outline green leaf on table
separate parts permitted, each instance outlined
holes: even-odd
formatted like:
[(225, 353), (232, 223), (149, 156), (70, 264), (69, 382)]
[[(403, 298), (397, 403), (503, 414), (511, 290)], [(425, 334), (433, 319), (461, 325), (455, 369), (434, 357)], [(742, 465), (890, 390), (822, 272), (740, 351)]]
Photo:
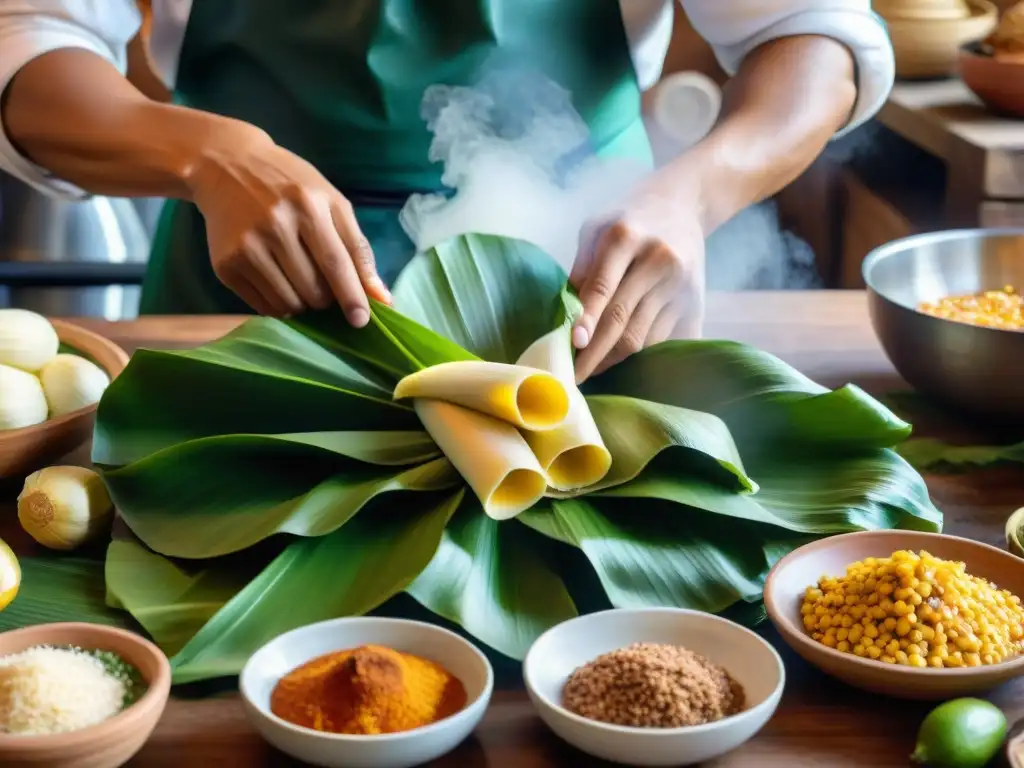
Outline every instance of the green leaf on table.
[(1024, 442), (1008, 445), (951, 445), (941, 440), (930, 438), (915, 438), (902, 443), (897, 449), (900, 455), (916, 469), (933, 471), (985, 466), (1007, 462), (1024, 463)]
[[(698, 512), (655, 501), (648, 502), (642, 515), (632, 511), (629, 504), (617, 499), (577, 499), (551, 500), (550, 509), (535, 508), (523, 516), (528, 525), (558, 530), (558, 539), (577, 545), (591, 562), (612, 604), (621, 608), (669, 606), (717, 612), (739, 601), (757, 600), (760, 596), (768, 565), (755, 527), (742, 524), (721, 525)], [(541, 523), (536, 519), (549, 517)]]
[(251, 582), (270, 561), (253, 553), (214, 561), (173, 561), (149, 550), (132, 536), (114, 539), (109, 545), (105, 567), (107, 605), (129, 612), (168, 656), (172, 656), (179, 652), (219, 610)]
[(612, 459), (612, 467), (604, 479), (580, 492), (549, 492), (552, 496), (563, 497), (594, 493), (623, 484), (637, 477), (657, 456), (670, 463), (681, 484), (702, 479), (719, 484), (730, 493), (757, 491), (757, 486), (746, 474), (738, 451), (726, 424), (715, 415), (628, 397), (599, 395), (587, 398), (588, 405)]
[(916, 472), (892, 450), (881, 449), (863, 455), (828, 459), (813, 459), (800, 455), (756, 455), (747, 460), (748, 471), (760, 488), (755, 495), (738, 494), (705, 479), (682, 476), (670, 463), (658, 459), (638, 478), (626, 484), (597, 491), (595, 495), (621, 498), (660, 499), (734, 518), (774, 525), (795, 532), (826, 534), (896, 527), (935, 532), (941, 530), (941, 515), (930, 502), (924, 482)]
[[(171, 659), (174, 683), (182, 683), (237, 674), (252, 653), (278, 634), (307, 624), (336, 617), (365, 614), (402, 590), (419, 574), (434, 555), (447, 522), (465, 494), (461, 490), (446, 498), (427, 493), (419, 497), (419, 504), (400, 509), (379, 507), (366, 509), (338, 530), (325, 536), (294, 540), (265, 568), (222, 605), (216, 605), (229, 592), (230, 572), (212, 560), (208, 568), (218, 570), (216, 579), (208, 571), (204, 578), (216, 582), (206, 606), (211, 611), (207, 621)], [(151, 583), (158, 597), (142, 599), (142, 594), (131, 595), (137, 602), (133, 613), (151, 611), (180, 617), (182, 600), (190, 606), (185, 615), (195, 618), (197, 607), (190, 581), (182, 578), (180, 585), (188, 588), (182, 596), (173, 595), (161, 585), (168, 575), (155, 571), (153, 562), (142, 565), (107, 575), (117, 601), (131, 609), (127, 596), (141, 584)], [(171, 602), (159, 605), (160, 595)], [(174, 633), (175, 640), (187, 633)]]
[(634, 355), (585, 385), (586, 394), (616, 394), (711, 413), (724, 419), (744, 456), (751, 451), (772, 451), (783, 445), (813, 454), (825, 452), (855, 453), (867, 449), (893, 447), (910, 435), (910, 426), (857, 386), (849, 385), (830, 392), (772, 355), (735, 342), (711, 341), (673, 341), (656, 345)]
[(20, 589), (12, 603), (0, 613), (0, 632), (47, 623), (74, 621), (130, 628), (135, 624), (129, 615), (109, 608), (105, 602), (104, 565), (101, 560), (50, 555), (46, 557), (26, 557), (20, 559), (22, 578)]
[(278, 533), (318, 537), (338, 529), (374, 497), (401, 491), (435, 491), (460, 485), (461, 478), (424, 432), (319, 432), (293, 435), (227, 435), (184, 442), (129, 465), (102, 473), (112, 497), (132, 531), (155, 552), (173, 557), (203, 559), (238, 552)]
[(321, 431), (414, 430), (421, 428), (413, 410), (392, 400), (390, 384), (372, 378), (280, 321), (268, 318), (253, 318), (221, 339), (204, 346), (184, 351), (137, 351), (126, 368), (109, 386), (99, 404), (93, 447), (93, 462), (111, 467), (129, 463), (181, 442), (206, 436), (246, 433), (268, 434)]
[(452, 520), (433, 559), (406, 591), (431, 611), (458, 624), (491, 647), (512, 658), (522, 659), (532, 643), (547, 629), (576, 615), (576, 609), (563, 582), (545, 554), (547, 544), (516, 520), (496, 521), (485, 515), (475, 498), (468, 501)]

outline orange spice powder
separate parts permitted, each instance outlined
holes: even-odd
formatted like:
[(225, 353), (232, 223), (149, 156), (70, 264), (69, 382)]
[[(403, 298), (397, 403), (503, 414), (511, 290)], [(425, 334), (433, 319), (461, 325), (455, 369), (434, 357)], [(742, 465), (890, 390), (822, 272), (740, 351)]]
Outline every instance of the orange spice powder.
[(271, 696), (271, 711), (277, 716), (293, 724), (316, 730), (342, 734), (365, 735), (401, 732), (431, 724), (454, 714), (465, 706), (467, 697), (463, 684), (440, 665), (426, 659), (380, 646), (367, 645), (318, 657), (288, 673), (277, 683)]

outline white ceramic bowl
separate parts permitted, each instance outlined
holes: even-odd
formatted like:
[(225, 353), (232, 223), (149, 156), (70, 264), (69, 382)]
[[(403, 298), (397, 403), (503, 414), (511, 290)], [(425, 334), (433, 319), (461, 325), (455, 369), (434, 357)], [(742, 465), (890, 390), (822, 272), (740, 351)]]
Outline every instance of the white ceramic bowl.
[[(389, 618), (362, 617), (336, 619), (309, 625), (281, 635), (265, 645), (250, 658), (241, 672), (239, 687), (249, 719), (264, 738), (283, 752), (311, 764), (331, 768), (405, 768), (434, 760), (455, 748), (471, 733), (484, 715), (493, 691), (493, 671), (485, 656), (470, 643), (450, 631), (425, 623)], [(296, 667), (318, 656), (366, 644), (375, 644), (418, 655), (440, 664), (462, 681), (467, 693), (467, 707), (454, 715), (431, 725), (401, 733), (366, 736), (323, 733), (290, 724), (270, 712), (270, 696), (278, 680)]]
[[(524, 675), (528, 692), (541, 718), (558, 736), (582, 751), (599, 758), (634, 766), (677, 766), (707, 761), (730, 751), (750, 739), (773, 716), (781, 697), (785, 680), (784, 663), (773, 647), (755, 633), (730, 621), (703, 612), (678, 609), (623, 609), (599, 612), (565, 622), (542, 635), (531, 648), (524, 662)], [(706, 725), (667, 729), (647, 729), (612, 725), (590, 720), (566, 711), (561, 705), (563, 685), (574, 670), (600, 655), (636, 642), (648, 642), (681, 645), (724, 667), (744, 688), (747, 708), (740, 713)]]

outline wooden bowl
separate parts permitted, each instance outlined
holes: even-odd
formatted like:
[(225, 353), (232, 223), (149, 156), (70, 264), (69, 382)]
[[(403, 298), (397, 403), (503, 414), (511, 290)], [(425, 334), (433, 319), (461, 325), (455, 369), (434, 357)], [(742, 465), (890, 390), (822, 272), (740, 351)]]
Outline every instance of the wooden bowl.
[(1016, 557), (996, 548), (960, 537), (908, 531), (871, 531), (839, 535), (819, 540), (799, 548), (778, 562), (770, 572), (765, 584), (764, 597), (768, 615), (786, 643), (810, 664), (856, 688), (904, 699), (931, 700), (947, 699), (983, 692), (1024, 674), (1024, 653), (995, 665), (966, 668), (940, 669), (899, 666), (840, 652), (815, 641), (806, 632), (801, 621), (800, 606), (806, 589), (816, 584), (821, 575), (843, 575), (849, 564), (870, 557), (887, 557), (898, 550), (927, 551), (938, 558), (964, 562), (969, 573), (987, 579), (1020, 597), (1024, 597), (1024, 568)]
[[(76, 449), (92, 435), (97, 405), (94, 404), (35, 425), (19, 429), (0, 431), (0, 478), (22, 477), (49, 464)], [(125, 351), (108, 339), (67, 321), (50, 320), (62, 344), (75, 350), (90, 358), (106, 371), (112, 381), (125, 367), (129, 358)]]
[(1008, 116), (1024, 118), (1024, 54), (1019, 54), (1011, 60), (1010, 56), (997, 58), (982, 51), (981, 46), (976, 43), (961, 48), (959, 62), (961, 76), (965, 83), (992, 111)]
[(887, 17), (884, 12), (878, 12), (887, 22), (895, 54), (896, 70), (897, 77), (910, 79), (952, 76), (957, 70), (961, 45), (984, 39), (996, 26), (998, 18), (998, 8), (988, 0), (967, 0), (971, 12), (968, 18), (933, 19)]
[(168, 660), (157, 647), (137, 634), (115, 628), (82, 623), (55, 623), (0, 633), (0, 656), (16, 653), (38, 645), (72, 645), (91, 650), (98, 649), (112, 651), (137, 668), (149, 687), (146, 693), (133, 705), (106, 721), (80, 730), (54, 735), (16, 735), (0, 734), (0, 764), (6, 768), (119, 768), (139, 751), (159, 721), (168, 699), (171, 676)]
[(871, 5), (874, 11), (886, 19), (931, 20), (937, 19), (946, 20), (966, 18), (970, 13), (969, 7), (964, 0), (874, 0)]

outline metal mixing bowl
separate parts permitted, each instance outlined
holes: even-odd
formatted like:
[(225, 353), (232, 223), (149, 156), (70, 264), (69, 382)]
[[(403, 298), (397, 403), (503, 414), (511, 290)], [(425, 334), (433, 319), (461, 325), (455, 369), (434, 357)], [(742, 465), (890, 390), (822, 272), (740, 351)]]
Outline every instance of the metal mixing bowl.
[(875, 330), (891, 362), (903, 377), (916, 388), (957, 409), (1000, 421), (1024, 424), (1024, 331), (1001, 330), (955, 322), (921, 313), (917, 309), (921, 302), (932, 302), (951, 295), (969, 294), (1011, 286), (1024, 291), (1024, 228), (957, 230), (917, 235), (895, 241), (870, 252), (863, 264), (863, 275), (868, 291), (870, 315)]

